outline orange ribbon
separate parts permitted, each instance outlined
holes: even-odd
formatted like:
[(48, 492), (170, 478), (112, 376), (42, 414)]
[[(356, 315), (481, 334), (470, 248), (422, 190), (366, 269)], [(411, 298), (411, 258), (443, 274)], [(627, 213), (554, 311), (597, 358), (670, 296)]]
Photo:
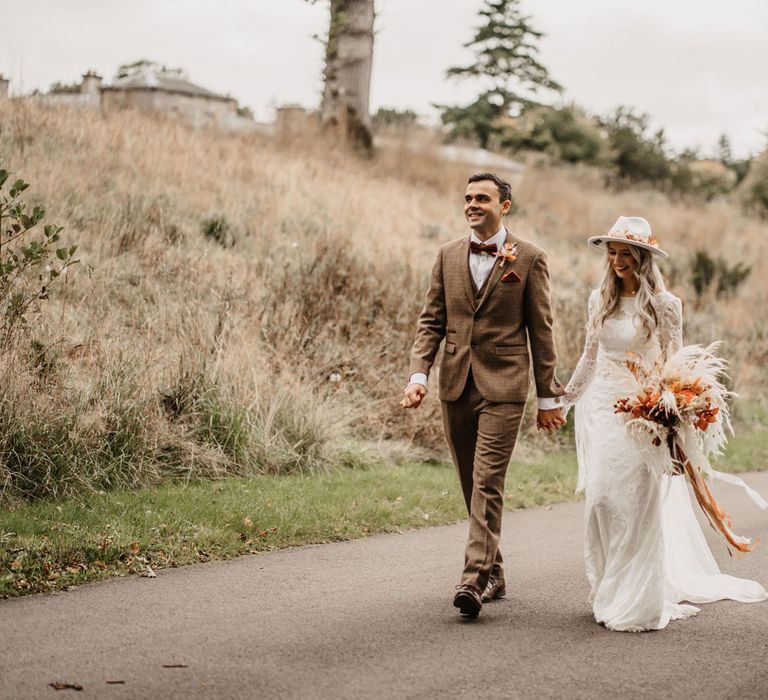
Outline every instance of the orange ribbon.
[(675, 440), (672, 456), (675, 461), (682, 466), (688, 477), (696, 499), (703, 512), (704, 512), (711, 527), (722, 534), (729, 545), (729, 554), (731, 554), (731, 547), (741, 553), (751, 552), (754, 548), (749, 542), (737, 541), (738, 536), (731, 531), (732, 523), (730, 517), (717, 503), (699, 468), (693, 465), (677, 441)]

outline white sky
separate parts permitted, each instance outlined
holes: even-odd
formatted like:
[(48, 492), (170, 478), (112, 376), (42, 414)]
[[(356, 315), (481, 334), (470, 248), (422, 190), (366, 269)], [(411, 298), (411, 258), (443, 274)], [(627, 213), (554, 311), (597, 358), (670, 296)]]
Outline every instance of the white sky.
[[(569, 0), (524, 0), (523, 7), (546, 36), (541, 43), (541, 58), (555, 79), (566, 87), (565, 100), (574, 100), (592, 112), (604, 113), (623, 103), (652, 114), (655, 126), (663, 126), (674, 147), (698, 146), (711, 153), (721, 132), (730, 135), (737, 156), (756, 151), (765, 144), (768, 125), (768, 2), (762, 0)], [(327, 7), (322, 0), (315, 6), (299, 0), (0, 0), (0, 72), (11, 78), (14, 92), (46, 89), (53, 81), (74, 82), (90, 67), (110, 80), (119, 64), (145, 58), (185, 69), (194, 82), (233, 96), (253, 109), (258, 119), (271, 120), (274, 106), (289, 103), (317, 106), (321, 87), (322, 44), (311, 37), (326, 31)], [(468, 61), (470, 54), (461, 45), (470, 39), (482, 0), (377, 0), (378, 16), (371, 98), (373, 111), (380, 106), (407, 108), (434, 117), (430, 104), (470, 101), (478, 88), (445, 80), (445, 68)]]

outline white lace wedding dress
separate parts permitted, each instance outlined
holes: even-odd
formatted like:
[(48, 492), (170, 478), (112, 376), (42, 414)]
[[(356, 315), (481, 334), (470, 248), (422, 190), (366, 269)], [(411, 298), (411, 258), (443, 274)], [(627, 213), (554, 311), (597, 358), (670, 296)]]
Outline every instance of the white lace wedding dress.
[(598, 310), (599, 292), (595, 289), (589, 299), (589, 321), (585, 349), (566, 390), (568, 406), (576, 404), (576, 437), (579, 466), (578, 490), (586, 490), (585, 559), (595, 620), (616, 631), (638, 631), (664, 628), (670, 620), (694, 615), (700, 610), (689, 603), (702, 603), (726, 598), (750, 603), (768, 599), (768, 592), (758, 583), (720, 573), (695, 516), (684, 476), (669, 477), (649, 470), (636, 443), (625, 434), (624, 417), (614, 412), (614, 402), (622, 396), (622, 384), (610, 364), (625, 364), (629, 350), (653, 362), (664, 347), (670, 356), (682, 346), (681, 300), (667, 291), (657, 295), (659, 327), (649, 340), (634, 312), (635, 298), (621, 298), (619, 310), (605, 320), (601, 329), (594, 331), (591, 322)]

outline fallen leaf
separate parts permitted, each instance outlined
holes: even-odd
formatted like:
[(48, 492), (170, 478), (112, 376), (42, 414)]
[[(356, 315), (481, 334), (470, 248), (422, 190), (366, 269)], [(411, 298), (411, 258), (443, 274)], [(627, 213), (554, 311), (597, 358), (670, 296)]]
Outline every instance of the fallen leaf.
[(17, 570), (21, 568), (21, 562), (17, 560), (15, 560), (11, 562), (10, 567), (12, 570)]
[(156, 578), (156, 574), (152, 568), (150, 567), (152, 566), (147, 565), (147, 567), (145, 575), (147, 578)]
[(399, 496), (395, 498), (394, 502), (397, 503), (401, 503), (402, 501), (402, 496)]
[(134, 554), (136, 554), (139, 550), (140, 545), (138, 541), (132, 541), (129, 546), (129, 551)]
[(245, 517), (242, 522), (245, 527), (253, 527), (253, 522), (251, 518)]
[(422, 515), (422, 519), (426, 521), (428, 521), (430, 518), (430, 514), (428, 513), (423, 513)]
[(52, 687), (57, 690), (68, 689), (73, 689), (79, 691), (83, 691), (83, 686), (79, 684), (75, 683), (69, 683), (57, 681), (49, 684)]

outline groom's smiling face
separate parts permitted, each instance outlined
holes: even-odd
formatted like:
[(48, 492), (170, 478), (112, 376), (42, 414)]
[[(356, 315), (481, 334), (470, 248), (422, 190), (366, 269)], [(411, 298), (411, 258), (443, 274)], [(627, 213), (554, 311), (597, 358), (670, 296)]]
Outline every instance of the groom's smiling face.
[(495, 183), (490, 180), (481, 180), (468, 184), (465, 195), (464, 215), (469, 225), (481, 239), (492, 237), (500, 228), (503, 215), (507, 213), (512, 203), (508, 199), (502, 203), (499, 190)]

